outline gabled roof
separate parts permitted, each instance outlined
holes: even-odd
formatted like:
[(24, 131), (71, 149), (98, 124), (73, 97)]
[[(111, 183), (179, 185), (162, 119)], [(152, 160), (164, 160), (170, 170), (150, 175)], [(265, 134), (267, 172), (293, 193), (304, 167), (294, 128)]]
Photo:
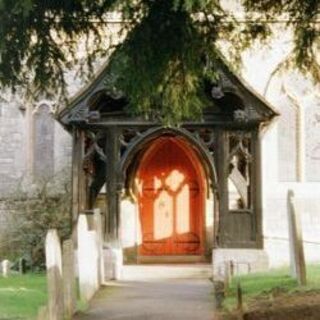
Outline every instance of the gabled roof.
[[(244, 79), (237, 75), (228, 64), (222, 56), (217, 65), (217, 69), (220, 75), (220, 79), (219, 84), (222, 88), (223, 92), (232, 93), (241, 98), (244, 103), (246, 116), (247, 117), (258, 122), (270, 122), (273, 118), (279, 114), (273, 106), (261, 95), (252, 88)], [(73, 121), (83, 119), (89, 116), (89, 110), (88, 103), (90, 98), (91, 98), (97, 93), (105, 90), (105, 79), (109, 76), (108, 71), (108, 61), (102, 65), (90, 83), (85, 86), (69, 99), (69, 103), (59, 110), (56, 117), (64, 125), (68, 125)]]

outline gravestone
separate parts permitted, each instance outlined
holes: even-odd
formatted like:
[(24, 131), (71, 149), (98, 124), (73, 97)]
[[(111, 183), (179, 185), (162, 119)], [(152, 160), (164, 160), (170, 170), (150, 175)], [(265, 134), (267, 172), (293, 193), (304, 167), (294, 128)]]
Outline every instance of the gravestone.
[(98, 255), (97, 234), (95, 230), (89, 232), (89, 227), (87, 218), (85, 214), (80, 214), (79, 216), (77, 228), (78, 244), (78, 262), (79, 282), (80, 298), (84, 301), (89, 301), (92, 297), (99, 287), (98, 266)]
[(6, 259), (7, 260), (3, 260), (2, 263), (2, 271), (3, 277), (8, 277), (10, 273), (10, 265), (11, 265), (10, 261)]
[(71, 319), (75, 311), (76, 307), (76, 294), (75, 279), (75, 275), (74, 268), (75, 270), (73, 241), (71, 239), (63, 241), (63, 258), (62, 262), (63, 266), (63, 278), (64, 310), (64, 315), (66, 319)]
[(47, 277), (48, 299), (48, 316), (49, 320), (63, 320), (63, 291), (62, 268), (62, 260), (61, 247), (60, 240), (58, 236), (57, 230), (53, 229), (49, 229), (47, 233), (45, 244), (46, 258)]
[(19, 261), (19, 273), (21, 274), (25, 274), (26, 272), (26, 259), (22, 258), (20, 258)]
[(291, 266), (291, 273), (293, 277), (297, 279), (299, 285), (306, 285), (306, 269), (304, 253), (303, 244), (303, 239), (301, 226), (300, 213), (296, 205), (293, 191), (289, 189), (288, 194), (288, 213), (289, 235), (290, 252)]

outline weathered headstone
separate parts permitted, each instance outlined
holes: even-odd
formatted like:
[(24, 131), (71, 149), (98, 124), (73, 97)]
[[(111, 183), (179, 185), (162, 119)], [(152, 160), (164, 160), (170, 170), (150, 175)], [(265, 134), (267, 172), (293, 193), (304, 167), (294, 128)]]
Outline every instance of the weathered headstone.
[(291, 189), (288, 192), (288, 213), (289, 235), (290, 248), (291, 268), (291, 272), (293, 277), (297, 279), (299, 285), (306, 285), (306, 269), (304, 253), (303, 244), (302, 228), (301, 227), (300, 213), (297, 208), (296, 203), (294, 197), (294, 193)]
[(26, 272), (26, 259), (22, 258), (20, 258), (19, 261), (19, 273), (21, 274), (25, 274)]
[(46, 258), (47, 277), (48, 299), (48, 316), (49, 320), (63, 320), (63, 291), (62, 268), (62, 260), (61, 247), (60, 240), (58, 236), (57, 230), (51, 228), (47, 233), (45, 244)]
[(78, 262), (79, 282), (80, 298), (85, 301), (89, 301), (92, 297), (99, 287), (98, 270), (98, 257), (97, 234), (95, 230), (89, 231), (88, 221), (86, 215), (80, 213), (77, 226), (78, 246)]
[(9, 260), (5, 259), (7, 260), (3, 260), (2, 263), (2, 271), (3, 277), (8, 277), (10, 273), (10, 264), (11, 264)]
[(76, 290), (75, 283), (74, 260), (74, 251), (72, 239), (63, 241), (63, 258), (62, 262), (63, 266), (63, 278), (64, 310), (64, 315), (66, 319), (71, 319), (75, 311), (76, 305)]

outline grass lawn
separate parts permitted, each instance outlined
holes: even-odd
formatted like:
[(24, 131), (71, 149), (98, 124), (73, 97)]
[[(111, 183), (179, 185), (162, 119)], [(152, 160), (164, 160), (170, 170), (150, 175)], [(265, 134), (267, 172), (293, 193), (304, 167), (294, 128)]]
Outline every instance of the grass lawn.
[(289, 292), (301, 290), (307, 290), (316, 289), (320, 290), (320, 265), (309, 265), (307, 268), (307, 287), (298, 287), (296, 281), (289, 275), (290, 273), (288, 268), (270, 270), (270, 271), (263, 273), (258, 273), (234, 277), (232, 281), (226, 298), (224, 303), (224, 307), (229, 310), (235, 307), (237, 303), (236, 294), (238, 280), (240, 283), (242, 288), (244, 304), (249, 300), (249, 299), (276, 288), (284, 289)]
[(46, 304), (47, 299), (46, 282), (46, 278), (45, 274), (27, 274), (25, 275), (12, 275), (7, 278), (0, 277), (0, 319), (35, 319), (38, 311), (39, 306)]

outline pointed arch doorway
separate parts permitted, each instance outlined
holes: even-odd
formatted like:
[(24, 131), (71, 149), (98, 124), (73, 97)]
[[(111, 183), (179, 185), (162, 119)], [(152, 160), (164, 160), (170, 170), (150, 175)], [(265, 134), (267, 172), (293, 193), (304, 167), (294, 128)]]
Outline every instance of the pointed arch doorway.
[(138, 256), (201, 256), (204, 252), (205, 235), (204, 220), (206, 179), (202, 165), (196, 153), (191, 146), (180, 137), (164, 136), (154, 140), (142, 157), (137, 171), (138, 197), (139, 216), (141, 232), (141, 244), (138, 251)]

